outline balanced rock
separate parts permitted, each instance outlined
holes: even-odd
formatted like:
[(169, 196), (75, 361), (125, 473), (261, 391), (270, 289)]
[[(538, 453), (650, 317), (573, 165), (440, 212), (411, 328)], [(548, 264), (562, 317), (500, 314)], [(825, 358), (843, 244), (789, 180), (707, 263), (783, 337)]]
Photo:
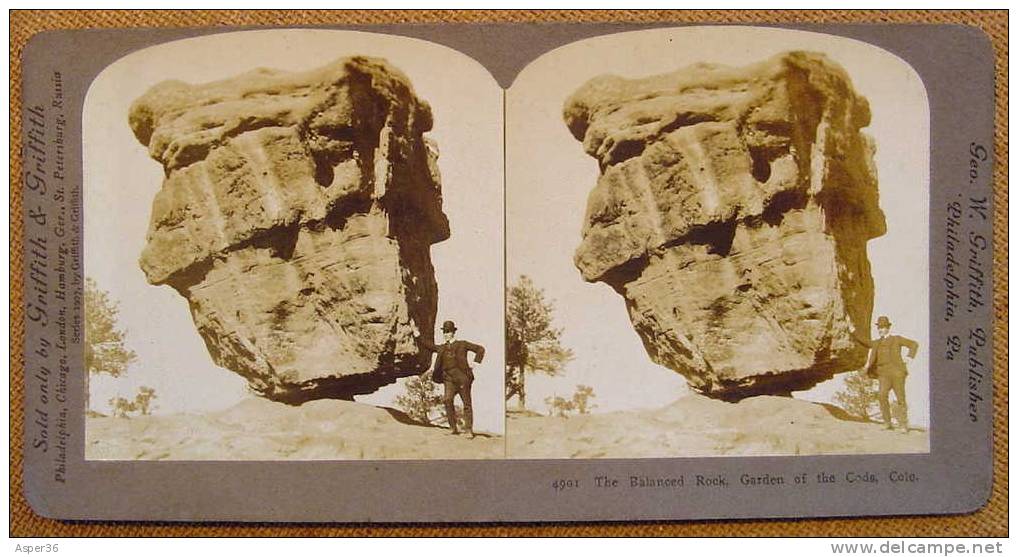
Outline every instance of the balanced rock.
[(268, 398), (293, 403), (320, 398), (351, 398), (427, 369), (430, 353), (421, 350), (414, 336), (419, 331), (431, 338), (437, 306), (437, 289), (429, 246), (449, 237), (448, 221), (442, 211), (436, 149), (423, 134), (432, 128), (430, 105), (417, 98), (406, 76), (382, 60), (355, 57), (302, 73), (258, 70), (225, 80), (195, 86), (172, 80), (155, 86), (133, 103), (128, 120), (135, 136), (165, 169), (165, 179), (154, 200), (147, 242), (139, 263), (151, 285), (169, 285), (187, 299), (195, 325), (215, 363), (244, 376), (254, 391)]
[(759, 394), (789, 394), (863, 364), (867, 349), (853, 340), (851, 330), (868, 331), (873, 301), (873, 282), (866, 253), (866, 241), (886, 232), (885, 218), (879, 207), (873, 141), (859, 130), (870, 123), (869, 102), (855, 92), (845, 71), (820, 53), (790, 52), (744, 68), (700, 64), (668, 74), (632, 80), (607, 75), (589, 81), (566, 102), (563, 118), (573, 134), (599, 163), (601, 175), (589, 197), (582, 237), (574, 260), (585, 281), (607, 283), (624, 297), (634, 327), (653, 360), (682, 374), (699, 392), (728, 401)]

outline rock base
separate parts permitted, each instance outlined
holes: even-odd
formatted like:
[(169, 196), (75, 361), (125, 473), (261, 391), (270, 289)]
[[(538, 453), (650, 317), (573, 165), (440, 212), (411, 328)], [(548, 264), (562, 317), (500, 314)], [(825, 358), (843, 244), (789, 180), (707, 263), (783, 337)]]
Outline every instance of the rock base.
[(882, 424), (854, 419), (836, 407), (783, 397), (763, 396), (732, 403), (711, 399), (701, 395), (688, 395), (661, 409), (581, 415), (566, 418), (552, 417), (518, 417), (511, 414), (506, 427), (511, 458), (643, 458), (737, 456), (869, 454), (892, 453), (929, 453), (929, 435), (927, 431), (911, 430), (907, 433), (884, 430)]
[(88, 460), (238, 460), (469, 459), (503, 458), (504, 445), (502, 436), (482, 434), (473, 439), (451, 435), (447, 429), (414, 424), (403, 412), (354, 402), (335, 400), (317, 400), (295, 407), (261, 399), (249, 399), (223, 411), (202, 415), (145, 416), (128, 418), (87, 417), (85, 455)]

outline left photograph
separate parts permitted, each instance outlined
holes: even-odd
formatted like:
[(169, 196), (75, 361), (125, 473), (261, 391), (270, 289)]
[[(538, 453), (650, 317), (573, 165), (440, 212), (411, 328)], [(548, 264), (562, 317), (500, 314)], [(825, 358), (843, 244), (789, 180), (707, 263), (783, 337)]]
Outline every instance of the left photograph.
[(459, 52), (420, 40), (347, 31), (285, 30), (237, 32), (172, 42), (131, 53), (97, 76), (86, 96), (83, 121), (87, 409), (85, 458), (98, 460), (292, 460), (504, 458), (504, 271), (502, 215), (502, 90), (481, 65)]

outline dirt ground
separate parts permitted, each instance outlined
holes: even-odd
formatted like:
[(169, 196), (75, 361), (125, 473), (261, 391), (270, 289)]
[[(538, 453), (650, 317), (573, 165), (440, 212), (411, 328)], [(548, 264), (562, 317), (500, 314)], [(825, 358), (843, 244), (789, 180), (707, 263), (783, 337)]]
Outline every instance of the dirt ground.
[(502, 458), (504, 453), (504, 438), (482, 433), (473, 439), (451, 435), (447, 429), (414, 424), (401, 412), (354, 402), (322, 399), (294, 407), (253, 397), (224, 411), (202, 415), (133, 416), (128, 418), (88, 417), (86, 427), (86, 458), (117, 460), (334, 460), (357, 459), (467, 459)]
[(699, 395), (689, 395), (659, 409), (554, 417), (512, 411), (507, 418), (506, 437), (483, 433), (474, 439), (451, 435), (447, 429), (415, 424), (399, 411), (348, 401), (320, 400), (294, 407), (253, 397), (223, 411), (201, 415), (186, 414), (122, 418), (88, 416), (86, 431), (86, 458), (117, 460), (220, 460), (487, 459), (512, 458), (611, 458), (909, 453), (929, 452), (929, 433), (921, 429), (885, 431), (881, 424), (856, 419), (831, 406), (781, 397), (754, 397), (735, 404), (709, 399)]
[(688, 395), (661, 409), (568, 416), (564, 418), (516, 414), (510, 413), (506, 427), (510, 458), (613, 458), (725, 456), (746, 455), (816, 455), (894, 453), (920, 453), (929, 451), (928, 431), (912, 429), (908, 432), (884, 430), (882, 424), (855, 419), (836, 407), (782, 397), (755, 397), (736, 403), (717, 401), (698, 395)]

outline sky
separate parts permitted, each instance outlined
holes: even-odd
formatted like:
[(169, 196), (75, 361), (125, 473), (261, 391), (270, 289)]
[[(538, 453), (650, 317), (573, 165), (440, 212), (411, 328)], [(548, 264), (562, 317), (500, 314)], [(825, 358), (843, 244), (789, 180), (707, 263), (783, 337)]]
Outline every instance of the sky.
[[(314, 69), (344, 56), (361, 55), (385, 58), (408, 76), (418, 96), (432, 104), (435, 125), (428, 135), (438, 143), (445, 213), (450, 219), (451, 238), (431, 247), (439, 290), (438, 324), (449, 318), (458, 324), (460, 337), (484, 345), (488, 350), (484, 363), (476, 366), (473, 392), (476, 429), (498, 433), (503, 430), (503, 275), (502, 90), (481, 64), (453, 50), (420, 40), (359, 32), (300, 29), (235, 32), (171, 42), (134, 52), (109, 66), (96, 78), (87, 94), (83, 116), (85, 271), (120, 304), (120, 323), (127, 332), (127, 343), (139, 356), (123, 378), (96, 377), (91, 380), (93, 408), (104, 411), (111, 396), (133, 397), (142, 384), (156, 389), (155, 414), (198, 413), (227, 408), (249, 396), (242, 378), (213, 364), (193, 324), (185, 299), (169, 287), (148, 285), (137, 263), (145, 242), (152, 200), (163, 180), (163, 169), (134, 137), (127, 123), (128, 106), (152, 86), (169, 78), (197, 84), (226, 78), (261, 67), (292, 71)], [(403, 389), (402, 381), (357, 400), (390, 407)]]
[[(916, 339), (921, 345), (907, 382), (910, 416), (914, 424), (928, 424), (928, 415), (928, 263), (929, 117), (925, 89), (918, 75), (898, 57), (865, 43), (817, 33), (761, 28), (720, 26), (646, 30), (599, 37), (565, 45), (535, 60), (520, 73), (507, 94), (507, 274), (511, 285), (521, 274), (530, 276), (556, 305), (556, 323), (565, 330), (561, 341), (577, 355), (559, 377), (535, 376), (528, 378), (528, 408), (545, 412), (544, 398), (555, 395), (570, 396), (578, 383), (594, 386), (596, 412), (664, 406), (689, 391), (680, 375), (651, 361), (631, 325), (622, 298), (606, 285), (585, 283), (573, 264), (573, 255), (579, 243), (587, 197), (599, 175), (597, 163), (571, 135), (561, 119), (564, 101), (589, 79), (605, 74), (636, 78), (671, 72), (701, 61), (741, 67), (789, 50), (821, 51), (846, 69), (857, 91), (869, 100), (874, 119), (864, 131), (875, 138), (881, 209), (886, 213), (889, 233), (867, 244), (876, 287), (874, 317), (886, 313), (895, 324), (894, 332)], [(795, 397), (826, 402), (842, 385), (843, 375)]]

